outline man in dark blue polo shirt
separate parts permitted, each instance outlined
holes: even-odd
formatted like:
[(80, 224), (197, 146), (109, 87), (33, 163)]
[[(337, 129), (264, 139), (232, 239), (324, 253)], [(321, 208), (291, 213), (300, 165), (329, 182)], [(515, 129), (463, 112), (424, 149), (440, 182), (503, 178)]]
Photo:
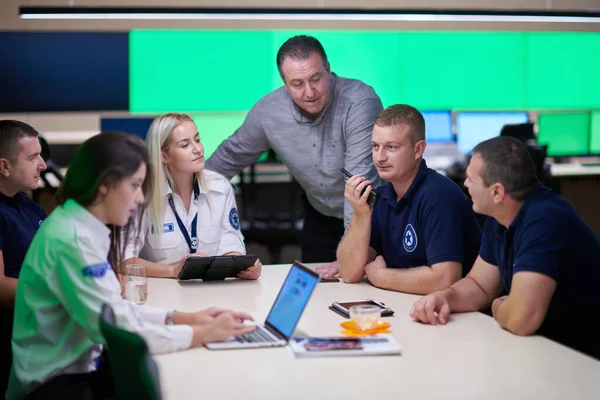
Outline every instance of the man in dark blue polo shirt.
[(468, 198), (455, 183), (428, 167), (422, 157), (425, 147), (425, 122), (419, 111), (409, 105), (394, 105), (381, 112), (375, 121), (372, 136), (373, 159), (380, 177), (389, 183), (377, 189), (380, 199), (373, 209), (365, 202), (371, 190), (370, 182), (361, 176), (353, 176), (346, 184), (345, 196), (354, 208), (354, 214), (348, 231), (340, 243), (337, 253), (341, 276), (347, 283), (360, 281), (365, 274), (371, 283), (378, 287), (410, 293), (425, 294), (448, 287), (459, 279), (470, 269), (478, 253), (480, 242), (480, 229)]
[(595, 318), (600, 306), (600, 242), (569, 203), (538, 182), (534, 165), (527, 149), (520, 141), (507, 137), (498, 137), (481, 143), (474, 148), (465, 183), (472, 197), (475, 210), (490, 217), (485, 223), (479, 256), (469, 275), (446, 290), (434, 293), (416, 302), (410, 314), (417, 321), (434, 324), (445, 324), (449, 313), (480, 310), (491, 305), (493, 316), (503, 329), (522, 336), (538, 333), (600, 359), (600, 326)]
[(40, 173), (47, 168), (41, 156), (41, 148), (38, 138), (38, 132), (32, 127), (20, 121), (0, 120), (0, 317), (2, 324), (0, 331), (0, 396), (5, 392), (12, 359), (10, 346), (12, 327), (14, 301), (17, 281), (23, 260), (35, 233), (46, 216), (45, 211), (22, 192), (37, 189)]

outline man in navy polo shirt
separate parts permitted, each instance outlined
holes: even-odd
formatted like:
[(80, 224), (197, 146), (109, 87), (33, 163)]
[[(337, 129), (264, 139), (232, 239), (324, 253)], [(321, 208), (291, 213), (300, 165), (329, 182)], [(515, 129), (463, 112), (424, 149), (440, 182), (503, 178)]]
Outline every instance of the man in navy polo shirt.
[(600, 359), (600, 324), (595, 320), (600, 305), (600, 242), (570, 204), (538, 182), (535, 168), (526, 146), (514, 138), (500, 137), (482, 142), (474, 148), (465, 183), (472, 197), (475, 211), (489, 216), (484, 227), (480, 252), (470, 274), (447, 289), (422, 298), (412, 307), (411, 316), (418, 321), (434, 324), (445, 324), (450, 312), (476, 311), (491, 305), (493, 316), (502, 328), (521, 336), (540, 334)]
[(372, 284), (381, 288), (417, 294), (426, 294), (448, 287), (459, 279), (470, 269), (478, 253), (480, 242), (480, 229), (468, 198), (455, 183), (428, 167), (422, 158), (425, 147), (425, 122), (419, 110), (407, 105), (394, 105), (381, 112), (375, 121), (372, 136), (372, 154), (379, 176), (390, 183), (377, 189), (380, 199), (373, 209), (365, 202), (371, 190), (370, 182), (361, 176), (354, 176), (347, 181), (345, 195), (355, 211), (348, 231), (338, 247), (337, 254), (341, 277), (348, 283), (360, 281), (365, 274)]
[(0, 120), (0, 317), (2, 324), (0, 332), (0, 395), (4, 395), (12, 360), (10, 344), (11, 339), (14, 301), (17, 281), (23, 260), (31, 242), (41, 223), (46, 217), (45, 211), (22, 192), (37, 189), (41, 172), (47, 168), (41, 156), (41, 148), (38, 138), (38, 132), (32, 127), (20, 121)]

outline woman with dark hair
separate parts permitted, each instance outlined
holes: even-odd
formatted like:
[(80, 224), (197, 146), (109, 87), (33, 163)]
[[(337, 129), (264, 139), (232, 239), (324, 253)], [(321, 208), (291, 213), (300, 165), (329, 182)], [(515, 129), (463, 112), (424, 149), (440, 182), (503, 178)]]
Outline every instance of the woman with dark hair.
[(24, 261), (16, 294), (14, 327), (12, 336), (13, 362), (7, 398), (53, 399), (72, 398), (103, 398), (112, 396), (110, 384), (97, 369), (104, 342), (98, 322), (102, 304), (109, 303), (115, 312), (118, 325), (143, 337), (152, 353), (170, 352), (199, 346), (206, 342), (221, 340), (251, 331), (242, 321), (252, 318), (244, 313), (214, 308), (192, 314), (137, 305), (121, 298), (121, 287), (114, 271), (122, 262), (121, 234), (127, 235), (134, 216), (144, 213), (144, 201), (151, 184), (148, 153), (144, 144), (139, 138), (121, 133), (103, 133), (87, 140), (79, 148), (57, 193), (58, 206), (43, 224), (33, 240)]

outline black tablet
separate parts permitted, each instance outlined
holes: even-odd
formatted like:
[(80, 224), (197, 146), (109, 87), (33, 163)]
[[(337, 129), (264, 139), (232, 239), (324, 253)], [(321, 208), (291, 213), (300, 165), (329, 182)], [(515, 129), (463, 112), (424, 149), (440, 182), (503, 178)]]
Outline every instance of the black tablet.
[(344, 301), (337, 301), (331, 304), (330, 309), (335, 312), (347, 318), (350, 318), (349, 311), (350, 307), (356, 305), (374, 305), (379, 307), (382, 309), (381, 316), (383, 317), (388, 316), (392, 316), (395, 312), (383, 303), (370, 299), (366, 300)]
[(205, 281), (210, 280), (223, 280), (229, 277), (235, 277), (241, 272), (254, 265), (259, 256), (252, 254), (246, 255), (219, 256), (203, 257), (189, 257), (186, 261), (178, 276), (179, 280), (201, 279)]

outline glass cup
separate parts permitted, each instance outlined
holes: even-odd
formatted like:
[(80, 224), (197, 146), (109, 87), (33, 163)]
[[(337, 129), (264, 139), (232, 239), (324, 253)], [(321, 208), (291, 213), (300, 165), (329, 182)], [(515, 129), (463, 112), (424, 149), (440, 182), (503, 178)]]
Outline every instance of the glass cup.
[(381, 315), (381, 308), (377, 306), (369, 305), (356, 305), (349, 308), (349, 313), (355, 327), (363, 331), (372, 329), (376, 327), (380, 319)]
[(146, 267), (140, 264), (131, 264), (126, 266), (125, 298), (135, 304), (141, 305), (146, 303), (148, 294), (147, 284)]

